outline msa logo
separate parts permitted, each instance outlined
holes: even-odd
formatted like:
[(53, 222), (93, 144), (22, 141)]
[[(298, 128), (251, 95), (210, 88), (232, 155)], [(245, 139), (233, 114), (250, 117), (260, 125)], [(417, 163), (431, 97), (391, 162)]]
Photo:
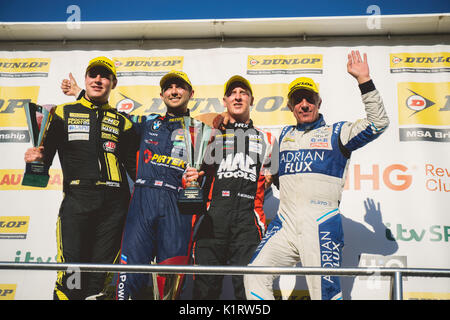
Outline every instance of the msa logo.
[(2, 216), (0, 219), (0, 239), (26, 239), (27, 234), (28, 230), (30, 216)]
[(218, 179), (229, 178), (243, 178), (252, 182), (256, 182), (257, 176), (256, 169), (256, 165), (253, 159), (249, 155), (245, 155), (242, 153), (237, 153), (236, 155), (228, 154), (226, 158), (222, 160), (217, 171)]

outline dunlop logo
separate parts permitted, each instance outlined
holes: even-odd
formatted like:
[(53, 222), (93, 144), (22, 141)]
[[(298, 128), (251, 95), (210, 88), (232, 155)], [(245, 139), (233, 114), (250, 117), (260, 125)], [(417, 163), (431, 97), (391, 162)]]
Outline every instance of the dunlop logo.
[(50, 64), (50, 59), (46, 58), (16, 58), (12, 59), (0, 59), (0, 77), (16, 78), (27, 77), (48, 77), (48, 75)]
[(446, 52), (441, 52), (439, 53), (398, 53), (390, 54), (390, 69), (391, 73), (433, 73), (450, 72), (450, 53)]
[(180, 56), (172, 56), (168, 57), (118, 57), (114, 58), (115, 64), (117, 71), (117, 76), (161, 76), (165, 75), (168, 71), (176, 70), (181, 71), (183, 68), (184, 57)]
[(17, 285), (15, 284), (0, 284), (0, 300), (14, 300), (17, 287)]
[(28, 230), (30, 216), (0, 216), (0, 239), (26, 239), (27, 234)]
[(25, 127), (27, 126), (25, 114), (23, 106), (28, 103), (33, 101), (37, 101), (39, 93), (39, 86), (19, 87), (10, 87), (0, 86), (0, 127)]
[(298, 74), (302, 73), (321, 74), (323, 71), (323, 55), (319, 54), (303, 54), (301, 55), (266, 55), (248, 56), (247, 61), (247, 74)]
[[(255, 125), (262, 126), (286, 125), (292, 122), (293, 117), (287, 106), (286, 98), (288, 90), (288, 83), (272, 83), (268, 84), (256, 84), (252, 85), (255, 98), (254, 104), (251, 108), (251, 116)], [(111, 95), (110, 103), (116, 106), (118, 110), (127, 112), (132, 115), (145, 115), (153, 113), (165, 114), (167, 109), (162, 99), (158, 97), (161, 90), (159, 86), (140, 85), (117, 87)], [(195, 116), (199, 114), (215, 112), (220, 113), (224, 111), (223, 100), (223, 84), (213, 85), (199, 85), (195, 86), (195, 95), (189, 102), (188, 106), (192, 115)]]
[(450, 82), (423, 83), (415, 82), (402, 82), (397, 84), (398, 98), (398, 109), (399, 135), (400, 141), (420, 141), (443, 142), (450, 142), (450, 95), (448, 95), (450, 88)]

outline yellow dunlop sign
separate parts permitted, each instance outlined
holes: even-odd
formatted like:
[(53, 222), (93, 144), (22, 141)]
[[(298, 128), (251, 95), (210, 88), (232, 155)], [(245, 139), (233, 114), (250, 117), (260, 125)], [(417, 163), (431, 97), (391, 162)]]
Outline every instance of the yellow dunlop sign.
[(394, 53), (390, 54), (390, 67), (391, 73), (429, 73), (446, 72), (450, 72), (450, 52), (439, 52), (437, 53)]
[(247, 74), (257, 75), (266, 74), (293, 74), (306, 73), (321, 74), (323, 71), (323, 54), (295, 54), (293, 55), (252, 55), (247, 57)]
[(174, 70), (181, 71), (183, 68), (184, 56), (170, 56), (168, 57), (117, 57), (113, 58), (116, 66), (117, 72), (117, 76), (162, 76), (168, 72)]
[(0, 191), (7, 190), (62, 190), (63, 178), (61, 169), (50, 169), (49, 171), (50, 177), (49, 182), (46, 188), (33, 187), (21, 185), (23, 177), (24, 170), (16, 169), (0, 169)]
[(0, 284), (0, 300), (14, 300), (17, 286), (16, 284)]
[(399, 122), (400, 125), (420, 124), (438, 126), (450, 125), (450, 82), (432, 83), (406, 82), (402, 82), (397, 85), (398, 91), (398, 100)]
[(0, 216), (0, 239), (26, 239), (27, 234), (28, 230), (30, 217), (28, 216)]
[(421, 141), (450, 142), (450, 82), (430, 83), (408, 82), (402, 82), (397, 84), (398, 96), (398, 109), (400, 132), (400, 141)]
[[(287, 95), (288, 83), (275, 83), (273, 84), (252, 84), (255, 99), (252, 107), (250, 115), (256, 126), (272, 126), (294, 124), (295, 120), (292, 114), (287, 107)], [(118, 87), (112, 92), (110, 101), (112, 106), (116, 106), (119, 111), (123, 111), (135, 115), (145, 115), (153, 113), (165, 114), (166, 108), (160, 96), (160, 86), (136, 85), (138, 86), (126, 86)], [(199, 114), (212, 112), (219, 113), (224, 111), (223, 98), (223, 84), (218, 85), (206, 85), (194, 86), (194, 96), (189, 103), (189, 108), (194, 116)]]
[(23, 108), (26, 103), (31, 102), (36, 102), (38, 98), (39, 92), (39, 86), (30, 86), (28, 87), (0, 87), (0, 127), (27, 127), (26, 118), (25, 113)]
[(49, 72), (50, 64), (50, 58), (21, 58), (5, 59), (1, 58), (0, 61), (0, 77), (9, 77), (13, 78), (20, 77), (47, 77)]

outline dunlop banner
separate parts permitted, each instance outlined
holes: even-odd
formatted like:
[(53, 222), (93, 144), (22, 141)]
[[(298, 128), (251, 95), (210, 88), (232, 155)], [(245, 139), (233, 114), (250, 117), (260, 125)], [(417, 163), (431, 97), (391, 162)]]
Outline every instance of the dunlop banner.
[[(450, 210), (450, 154), (447, 150), (450, 142), (450, 46), (431, 36), (423, 45), (411, 38), (408, 45), (393, 38), (368, 43), (367, 38), (353, 37), (338, 39), (309, 40), (289, 39), (226, 39), (222, 42), (177, 40), (134, 42), (103, 41), (102, 49), (82, 41), (65, 46), (57, 43), (33, 43), (32, 47), (14, 44), (14, 58), (9, 48), (0, 52), (0, 202), (2, 206), (0, 221), (0, 261), (43, 262), (53, 261), (57, 253), (56, 228), (59, 209), (64, 198), (62, 190), (63, 178), (58, 154), (54, 157), (47, 189), (22, 186), (25, 151), (31, 146), (23, 106), (28, 102), (42, 104), (61, 104), (74, 101), (76, 97), (63, 95), (60, 82), (72, 73), (80, 87), (85, 88), (85, 71), (88, 63), (93, 57), (106, 56), (114, 60), (118, 75), (118, 86), (110, 92), (109, 103), (119, 111), (134, 115), (165, 114), (167, 109), (161, 97), (160, 79), (167, 71), (176, 70), (186, 72), (193, 85), (194, 93), (188, 105), (193, 116), (203, 113), (220, 113), (225, 111), (223, 99), (225, 82), (233, 75), (242, 75), (251, 83), (254, 99), (250, 114), (255, 126), (271, 132), (277, 139), (284, 126), (297, 124), (295, 118), (287, 106), (286, 98), (289, 84), (298, 77), (311, 77), (320, 88), (322, 103), (319, 110), (328, 126), (344, 120), (347, 126), (360, 125), (367, 114), (358, 82), (347, 72), (348, 53), (355, 49), (367, 54), (371, 78), (381, 97), (391, 124), (377, 139), (352, 152), (350, 162), (345, 171), (346, 177), (339, 207), (345, 242), (342, 260), (342, 267), (360, 267), (450, 268), (450, 223), (448, 217)], [(52, 299), (56, 276), (54, 272), (9, 272), (0, 272), (0, 299)], [(343, 299), (389, 299), (391, 293), (390, 280), (371, 274), (366, 277), (341, 277)], [(411, 299), (447, 299), (450, 293), (450, 279), (419, 278), (408, 275), (403, 284), (404, 297)], [(310, 299), (304, 276), (283, 276), (273, 286), (278, 299)], [(265, 191), (264, 210), (268, 223), (278, 215), (280, 201), (279, 189), (273, 186)], [(192, 299), (192, 274), (188, 276), (180, 298), (187, 300)], [(230, 276), (226, 276), (222, 299), (234, 299)], [(328, 200), (325, 195), (304, 201), (319, 206)], [(84, 119), (71, 119), (71, 125), (86, 125)], [(156, 162), (164, 165), (163, 154), (153, 154)], [(313, 150), (324, 141), (317, 141), (307, 146)], [(114, 144), (105, 144), (105, 150), (114, 148)], [(298, 190), (298, 194), (309, 194), (308, 190)], [(86, 127), (85, 138), (92, 138)]]
[(181, 56), (176, 56), (172, 57), (114, 57), (113, 59), (115, 63), (118, 77), (131, 76), (152, 76), (161, 77), (166, 73), (170, 71), (175, 70), (179, 71), (183, 70), (183, 62), (184, 58)]
[(0, 216), (0, 239), (26, 239), (27, 234), (28, 230), (30, 217), (28, 216)]
[(0, 127), (27, 127), (25, 113), (23, 108), (26, 103), (31, 102), (36, 102), (38, 98), (40, 86), (30, 86), (18, 87), (10, 86), (12, 87), (0, 86)]
[(440, 52), (438, 53), (398, 53), (390, 54), (390, 69), (391, 73), (431, 73), (450, 72), (450, 52)]
[(46, 58), (22, 58), (4, 59), (0, 58), (0, 77), (11, 78), (39, 77), (47, 77), (49, 72), (50, 66), (50, 59)]
[(435, 83), (407, 82), (398, 83), (398, 108), (400, 137), (400, 141), (422, 141), (445, 142), (450, 142), (450, 82)]
[(14, 300), (17, 288), (17, 284), (0, 284), (0, 300)]
[[(251, 116), (256, 126), (275, 126), (292, 124), (293, 120), (292, 113), (288, 110), (286, 97), (288, 84), (282, 83), (274, 83), (270, 84), (252, 84), (255, 100), (251, 110)], [(114, 91), (111, 97), (111, 104), (115, 106), (120, 111), (136, 115), (143, 115), (151, 113), (165, 114), (166, 108), (162, 100), (159, 96), (160, 92), (160, 86), (118, 86)], [(194, 87), (194, 96), (189, 103), (189, 108), (193, 115), (212, 112), (220, 113), (224, 111), (223, 97), (224, 91), (223, 85), (198, 85)]]
[(302, 55), (256, 55), (248, 56), (247, 67), (247, 74), (252, 75), (288, 74), (299, 74), (303, 73), (316, 74), (322, 74), (323, 70), (323, 56), (320, 54), (311, 54), (313, 55), (304, 54)]

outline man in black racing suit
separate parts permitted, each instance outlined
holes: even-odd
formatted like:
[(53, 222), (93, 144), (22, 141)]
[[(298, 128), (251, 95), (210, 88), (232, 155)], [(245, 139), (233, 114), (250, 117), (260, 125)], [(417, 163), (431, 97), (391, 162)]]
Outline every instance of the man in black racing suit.
[[(117, 84), (115, 64), (107, 57), (99, 57), (90, 61), (86, 71), (85, 81), (86, 89), (85, 95), (74, 102), (57, 106), (50, 122), (47, 135), (41, 147), (28, 149), (25, 155), (25, 162), (43, 160), (46, 166), (50, 167), (57, 150), (63, 174), (63, 187), (64, 197), (61, 205), (57, 222), (57, 259), (59, 263), (91, 263), (108, 264), (113, 263), (120, 250), (121, 237), (130, 198), (129, 188), (125, 168), (125, 163), (131, 176), (135, 177), (135, 158), (138, 139), (131, 122), (108, 104), (109, 93)], [(80, 273), (59, 270), (53, 296), (55, 300), (95, 298), (103, 289), (106, 274), (95, 272)]]
[[(216, 133), (213, 140), (209, 145), (201, 174), (205, 173), (204, 189), (208, 200), (207, 206), (208, 212), (203, 216), (196, 234), (193, 253), (195, 265), (238, 265), (243, 266), (248, 264), (256, 248), (264, 235), (266, 224), (263, 209), (265, 182), (263, 173), (265, 166), (270, 164), (270, 158), (272, 150), (273, 138), (270, 134), (255, 128), (250, 117), (250, 106), (253, 102), (251, 85), (245, 78), (238, 76), (232, 76), (225, 85), (224, 104), (230, 117), (229, 121), (224, 128)], [(193, 299), (219, 299), (222, 289), (223, 276), (211, 275), (195, 275)], [(236, 299), (245, 299), (245, 294), (242, 276), (233, 276), (232, 280)], [(186, 175), (187, 182), (198, 176), (195, 169), (189, 168)]]

